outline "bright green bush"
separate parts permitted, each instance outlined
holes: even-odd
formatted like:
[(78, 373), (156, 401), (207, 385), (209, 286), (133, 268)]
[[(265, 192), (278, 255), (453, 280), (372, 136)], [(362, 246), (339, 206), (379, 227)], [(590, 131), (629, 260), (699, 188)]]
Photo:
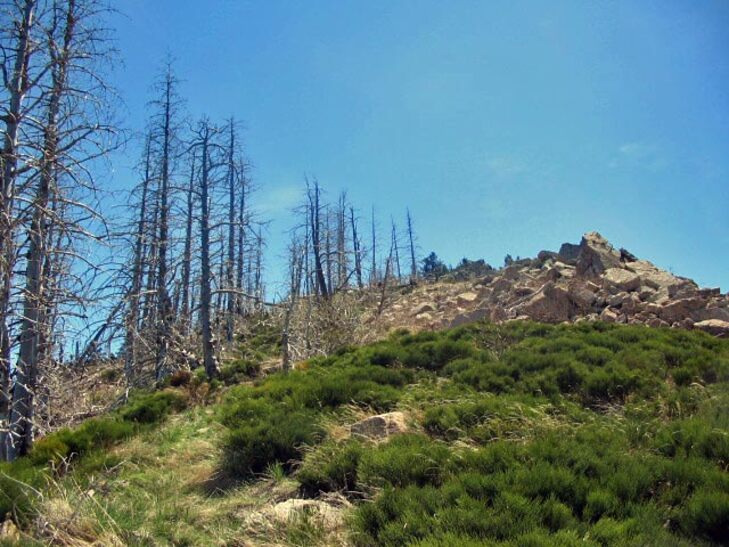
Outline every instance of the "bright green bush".
[(237, 423), (228, 433), (224, 445), (224, 468), (234, 476), (248, 479), (263, 473), (270, 465), (278, 463), (287, 471), (300, 459), (304, 445), (312, 444), (320, 439), (322, 432), (316, 425), (316, 418), (313, 412), (304, 410), (291, 411), (282, 408), (262, 416)]
[(309, 496), (315, 496), (322, 492), (329, 492), (338, 491), (346, 493), (353, 493), (357, 491), (358, 485), (358, 464), (366, 448), (356, 440), (343, 443), (329, 442), (321, 445), (307, 454), (301, 467), (296, 474), (296, 478), (299, 482), (304, 493)]
[(427, 436), (416, 434), (402, 434), (394, 437), (388, 442), (374, 449), (366, 451), (359, 464), (358, 473), (363, 483), (372, 486), (380, 486), (387, 484), (398, 487), (403, 487), (413, 484), (421, 486), (427, 484), (439, 485), (443, 480), (452, 453), (445, 445), (431, 440)]
[(170, 390), (166, 390), (150, 393), (140, 394), (132, 398), (120, 411), (120, 415), (123, 420), (143, 424), (149, 424), (159, 422), (171, 412), (183, 410), (187, 405), (187, 400), (184, 395), (179, 392)]

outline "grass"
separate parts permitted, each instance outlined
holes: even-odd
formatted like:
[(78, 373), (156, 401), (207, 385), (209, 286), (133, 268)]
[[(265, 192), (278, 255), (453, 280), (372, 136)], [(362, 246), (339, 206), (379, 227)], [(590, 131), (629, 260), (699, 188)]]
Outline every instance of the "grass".
[[(729, 543), (729, 342), (702, 333), (596, 323), (561, 326), (517, 322), (501, 325), (477, 324), (438, 333), (395, 332), (387, 340), (311, 360), (287, 375), (279, 373), (227, 389), (217, 405), (177, 411), (176, 402), (160, 398), (136, 408), (134, 402), (106, 421), (83, 426), (72, 434), (81, 456), (68, 473), (35, 483), (41, 495), (32, 514), (65, 516), (47, 520), (52, 528), (103, 539), (101, 543), (126, 545), (347, 544), (366, 546), (720, 545)], [(251, 516), (265, 514), (283, 500), (299, 497), (317, 498), (326, 505), (332, 495), (350, 499), (349, 536), (335, 535), (309, 512), (297, 513), (284, 522), (261, 527)], [(408, 415), (413, 430), (379, 443), (347, 436), (347, 426), (363, 415), (398, 409)], [(59, 433), (12, 471), (24, 477), (74, 443)], [(77, 508), (72, 525), (68, 524), (68, 507)], [(274, 343), (272, 335), (257, 344)], [(83, 449), (88, 444), (105, 449)]]

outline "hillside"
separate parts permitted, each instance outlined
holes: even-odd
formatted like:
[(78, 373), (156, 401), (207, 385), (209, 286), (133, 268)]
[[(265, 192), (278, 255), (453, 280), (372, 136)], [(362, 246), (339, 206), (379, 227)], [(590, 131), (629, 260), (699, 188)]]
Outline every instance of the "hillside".
[(626, 324), (641, 324), (701, 329), (716, 335), (729, 336), (729, 295), (721, 293), (720, 288), (699, 288), (694, 281), (665, 271), (645, 260), (641, 260), (624, 249), (617, 249), (597, 232), (584, 234), (580, 244), (564, 243), (558, 252), (542, 251), (537, 257), (518, 260), (502, 269), (479, 268), (476, 275), (460, 275), (458, 270), (444, 282), (417, 287), (391, 299), (383, 314), (384, 323), (389, 328), (407, 325), (412, 328), (431, 329), (455, 326), (484, 318), (496, 322), (518, 319), (528, 319), (552, 323), (597, 320)]
[(74, 430), (60, 430), (37, 443), (30, 457), (0, 467), (0, 509), (11, 517), (3, 526), (4, 544), (105, 545), (400, 545), (711, 545), (729, 542), (729, 436), (729, 341), (695, 331), (593, 322), (557, 326), (515, 320), (501, 325), (480, 322), (436, 333), (409, 334), (400, 329), (378, 343), (344, 349), (331, 356), (309, 359), (287, 375), (279, 373), (247, 381), (240, 373), (247, 367), (229, 363), (228, 386), (185, 374), (172, 376), (173, 388), (134, 396), (130, 403), (107, 416), (88, 420)]

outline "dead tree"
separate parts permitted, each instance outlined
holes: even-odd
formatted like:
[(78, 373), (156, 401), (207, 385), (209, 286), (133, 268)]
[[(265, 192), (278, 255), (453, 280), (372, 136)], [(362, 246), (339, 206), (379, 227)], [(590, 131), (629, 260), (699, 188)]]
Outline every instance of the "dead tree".
[(357, 224), (355, 217), (354, 208), (350, 206), (350, 214), (353, 248), (355, 273), (358, 287), (361, 289), (363, 286), (362, 264), (361, 243), (358, 235)]
[(411, 271), (410, 275), (411, 279), (411, 282), (416, 282), (418, 275), (418, 271), (415, 250), (413, 226), (412, 218), (408, 207), (406, 217), (407, 227), (409, 242), (409, 246), (411, 265)]
[(396, 226), (394, 220), (395, 219), (391, 219), (391, 236), (392, 238), (391, 247), (394, 251), (394, 270), (397, 274), (397, 279), (401, 279), (401, 272), (399, 252), (399, 246)]
[(131, 287), (129, 293), (129, 298), (126, 322), (125, 355), (125, 376), (129, 385), (133, 382), (136, 353), (136, 338), (138, 334), (139, 324), (140, 293), (142, 286), (144, 262), (144, 246), (146, 235), (147, 208), (151, 175), (151, 136), (148, 135), (145, 146), (143, 178), (141, 184), (139, 205), (139, 216), (134, 247)]
[(36, 29), (36, 11), (38, 7), (36, 0), (27, 0), (8, 4), (8, 19), (3, 30), (3, 58), (2, 70), (5, 99), (2, 103), (3, 144), (0, 153), (0, 458), (8, 458), (7, 419), (10, 410), (11, 390), (10, 374), (11, 340), (9, 321), (11, 290), (16, 259), (14, 206), (16, 195), (16, 180), (19, 175), (19, 135), (28, 113), (25, 107), (25, 99), (35, 82), (30, 70), (32, 57), (36, 50), (34, 44)]
[(324, 269), (322, 242), (321, 231), (322, 226), (321, 219), (321, 206), (320, 197), (321, 193), (318, 181), (315, 178), (313, 185), (309, 185), (307, 180), (307, 194), (309, 205), (309, 224), (315, 271), (317, 293), (325, 298), (329, 297), (330, 291)]
[[(94, 69), (106, 55), (103, 33), (98, 25), (98, 17), (104, 10), (93, 0), (58, 0), (39, 19), (45, 39), (37, 46), (43, 48), (44, 65), (33, 85), (37, 86), (34, 112), (24, 133), (31, 141), (28, 152), (37, 155), (30, 160), (28, 181), (34, 184), (25, 237), (25, 272), (23, 280), (18, 356), (12, 390), (6, 456), (10, 459), (26, 454), (32, 446), (38, 379), (45, 359), (50, 356), (51, 326), (57, 317), (57, 306), (70, 301), (79, 306), (79, 278), (68, 269), (62, 270), (58, 265), (71, 259), (84, 260), (71, 244), (55, 249), (51, 248), (54, 231), (71, 243), (90, 234), (84, 225), (84, 219), (103, 220), (80, 197), (83, 192), (90, 199), (97, 189), (86, 165), (109, 152), (114, 128), (106, 123), (106, 86)], [(60, 275), (75, 287), (61, 295)], [(13, 166), (14, 176), (19, 174)]]
[[(284, 373), (288, 373), (290, 369), (290, 335), (291, 321), (298, 299), (300, 288), (304, 256), (302, 245), (298, 242), (296, 233), (293, 233), (289, 250), (290, 254), (289, 265), (289, 298), (284, 313), (284, 317), (281, 340), (282, 352), (282, 369)], [(305, 239), (304, 245), (308, 244)]]
[(193, 150), (190, 156), (190, 171), (187, 191), (184, 244), (182, 268), (181, 293), (181, 303), (180, 314), (184, 332), (188, 334), (191, 323), (191, 312), (192, 308), (190, 303), (191, 293), (192, 248), (195, 196), (196, 173), (195, 168), (196, 155)]
[(377, 269), (376, 254), (376, 237), (375, 214), (375, 209), (372, 205), (371, 218), (371, 262), (370, 281), (371, 285), (376, 285), (378, 281)]
[(342, 192), (339, 197), (336, 215), (336, 220), (337, 224), (336, 233), (337, 259), (337, 270), (338, 288), (341, 289), (346, 287), (349, 281), (349, 271), (346, 236), (346, 192)]
[(213, 156), (216, 145), (213, 140), (219, 131), (206, 119), (202, 119), (197, 126), (195, 146), (201, 149), (200, 153), (201, 163), (199, 181), (200, 214), (199, 218), (200, 240), (200, 318), (204, 366), (207, 376), (211, 379), (217, 376), (218, 370), (216, 359), (212, 327), (212, 279), (210, 255), (210, 244), (211, 218), (210, 214), (211, 194), (211, 188), (214, 181), (213, 172), (216, 168), (216, 161)]
[(171, 165), (176, 137), (175, 116), (179, 101), (176, 94), (177, 80), (173, 73), (171, 63), (168, 62), (162, 79), (158, 84), (161, 94), (158, 106), (161, 110), (157, 129), (161, 147), (160, 158), (159, 208), (157, 250), (157, 311), (155, 377), (159, 383), (168, 373), (167, 358), (170, 343), (173, 314), (172, 304), (168, 288), (168, 260), (167, 256), (170, 238), (169, 220), (171, 203)]

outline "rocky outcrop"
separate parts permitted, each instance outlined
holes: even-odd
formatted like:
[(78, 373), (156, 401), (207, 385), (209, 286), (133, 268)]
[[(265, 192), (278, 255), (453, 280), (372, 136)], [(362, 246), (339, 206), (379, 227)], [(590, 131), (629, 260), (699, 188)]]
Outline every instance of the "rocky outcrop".
[[(695, 282), (663, 270), (623, 249), (618, 250), (596, 231), (584, 235), (579, 244), (563, 243), (558, 253), (542, 250), (536, 259), (519, 259), (501, 270), (494, 270), (474, 281), (424, 286), (406, 294), (397, 305), (412, 310), (410, 317), (416, 316), (416, 328), (435, 328), (459, 325), (484, 318), (496, 322), (525, 318), (552, 323), (594, 320), (630, 324), (644, 324), (656, 327), (698, 328), (719, 336), (728, 336), (724, 326), (729, 323), (729, 296), (716, 288), (699, 288)], [(393, 326), (403, 326), (394, 313), (385, 312)]]
[(408, 428), (405, 414), (401, 412), (391, 412), (366, 418), (351, 425), (350, 430), (352, 435), (378, 440), (383, 439), (395, 434), (405, 432)]
[(729, 337), (729, 321), (725, 321), (714, 319), (710, 319), (695, 323), (693, 327), (720, 337)]
[(584, 235), (579, 246), (579, 252), (576, 261), (576, 274), (587, 277), (597, 277), (603, 274), (607, 270), (611, 268), (616, 268), (621, 267), (620, 252), (615, 250), (609, 242), (597, 232), (591, 232)]

